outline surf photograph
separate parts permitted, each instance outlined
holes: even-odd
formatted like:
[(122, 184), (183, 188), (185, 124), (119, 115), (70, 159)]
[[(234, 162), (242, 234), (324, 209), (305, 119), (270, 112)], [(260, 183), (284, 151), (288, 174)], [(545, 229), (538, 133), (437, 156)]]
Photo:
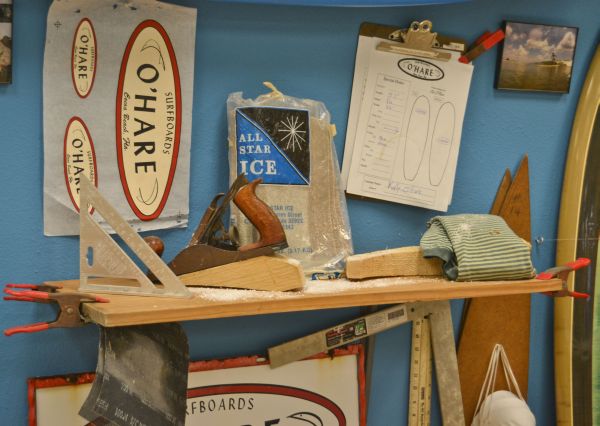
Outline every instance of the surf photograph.
[(0, 6), (0, 83), (10, 83), (12, 79), (12, 0), (9, 1), (5, 0)]
[(569, 92), (578, 29), (574, 27), (557, 26), (515, 22), (505, 22), (505, 37), (497, 75), (496, 88), (500, 89), (565, 93)]

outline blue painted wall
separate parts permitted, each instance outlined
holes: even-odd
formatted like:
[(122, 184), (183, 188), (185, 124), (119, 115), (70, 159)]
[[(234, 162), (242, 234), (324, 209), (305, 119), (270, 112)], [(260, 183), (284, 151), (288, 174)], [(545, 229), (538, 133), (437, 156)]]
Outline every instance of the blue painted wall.
[[(195, 224), (214, 193), (227, 187), (225, 99), (230, 92), (241, 90), (253, 97), (262, 92), (261, 81), (270, 80), (287, 94), (325, 101), (339, 130), (335, 143), (340, 154), (343, 148), (357, 32), (362, 21), (404, 25), (415, 19), (431, 18), (437, 31), (474, 40), (484, 29), (496, 29), (503, 19), (580, 26), (571, 93), (567, 95), (494, 91), (495, 51), (477, 59), (466, 116), (451, 213), (488, 211), (504, 168), (515, 168), (524, 153), (529, 153), (532, 182), (533, 236), (543, 235), (547, 242), (534, 249), (534, 261), (540, 271), (552, 264), (563, 167), (573, 115), (585, 72), (599, 35), (600, 2), (596, 0), (479, 0), (454, 5), (401, 8), (320, 8), (248, 5), (188, 0), (176, 2), (198, 7), (191, 186), (191, 221)], [(77, 238), (45, 238), (42, 231), (42, 64), (48, 0), (17, 0), (15, 7), (13, 84), (0, 87), (0, 241), (1, 282), (34, 282), (77, 277)], [(9, 425), (26, 424), (26, 381), (28, 377), (87, 371), (95, 369), (98, 333), (94, 326), (4, 338), (0, 347), (0, 424)], [(261, 353), (268, 346), (357, 315), (357, 308), (186, 323), (193, 360)], [(406, 326), (386, 332), (378, 339), (369, 425), (405, 424), (407, 415), (410, 328)], [(427, 221), (435, 212), (407, 206), (351, 200), (349, 206), (356, 251), (361, 252), (417, 243)], [(552, 301), (542, 296), (533, 296), (529, 401), (540, 425), (554, 424), (552, 333)], [(4, 302), (0, 304), (0, 328), (33, 322), (53, 315), (50, 307)], [(162, 232), (168, 246), (166, 257), (171, 257), (188, 238), (189, 230)], [(454, 303), (454, 317), (459, 318), (461, 303)], [(439, 424), (439, 414), (436, 408), (433, 424)]]

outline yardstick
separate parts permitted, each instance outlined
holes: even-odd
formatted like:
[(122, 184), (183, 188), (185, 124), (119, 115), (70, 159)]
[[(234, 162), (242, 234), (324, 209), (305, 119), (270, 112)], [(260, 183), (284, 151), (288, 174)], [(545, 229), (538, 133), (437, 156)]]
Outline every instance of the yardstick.
[(431, 349), (430, 326), (429, 321), (426, 317), (413, 321), (411, 349), (410, 381), (409, 402), (409, 413), (408, 422), (409, 426), (421, 426), (430, 424), (431, 410), (432, 357)]

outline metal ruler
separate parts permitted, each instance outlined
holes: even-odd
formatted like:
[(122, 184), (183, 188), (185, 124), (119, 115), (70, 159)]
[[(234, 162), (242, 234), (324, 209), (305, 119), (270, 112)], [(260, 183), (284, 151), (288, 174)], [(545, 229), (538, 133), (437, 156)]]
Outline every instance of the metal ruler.
[[(85, 177), (81, 175), (80, 210), (80, 290), (92, 292), (122, 293), (142, 296), (189, 297), (194, 296), (161, 259), (118, 213), (116, 209), (104, 198), (93, 184)], [(113, 229), (133, 252), (149, 269), (160, 282), (157, 286), (146, 275), (102, 227), (92, 218), (91, 206)]]
[(413, 321), (412, 327), (411, 360), (410, 368), (409, 409), (408, 422), (409, 426), (422, 426), (430, 424), (431, 410), (432, 357), (429, 319), (424, 318)]
[[(304, 337), (268, 349), (271, 367), (275, 368), (358, 340), (410, 321), (421, 321), (414, 330), (419, 332), (418, 342), (419, 346), (419, 353), (432, 349), (440, 400), (443, 424), (447, 426), (461, 426), (465, 424), (457, 362), (454, 334), (449, 301), (418, 302), (396, 305), (362, 317), (325, 329)], [(416, 366), (419, 370), (419, 383), (416, 387), (424, 390), (422, 398), (416, 397), (417, 405), (422, 401), (422, 409), (415, 412), (415, 419), (425, 422), (430, 412), (431, 378), (428, 380), (420, 376), (420, 370), (424, 368), (425, 378), (427, 363), (420, 359)], [(427, 316), (430, 332), (423, 332), (423, 321)], [(430, 335), (431, 344), (425, 335)]]

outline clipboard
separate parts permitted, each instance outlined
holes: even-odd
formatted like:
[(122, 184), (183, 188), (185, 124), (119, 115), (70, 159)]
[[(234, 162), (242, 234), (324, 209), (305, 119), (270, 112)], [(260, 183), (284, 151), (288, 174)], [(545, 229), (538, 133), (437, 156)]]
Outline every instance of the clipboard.
[[(407, 35), (418, 33), (421, 23), (414, 21), (408, 28), (365, 22), (361, 24), (358, 35), (354, 74), (351, 96), (352, 101), (362, 96), (367, 75), (368, 63), (367, 58), (361, 58), (361, 53), (376, 47), (376, 44), (382, 44), (384, 49), (396, 41), (395, 46), (404, 47), (413, 51), (415, 55), (422, 55), (429, 57), (431, 49), (435, 48), (464, 53), (467, 46), (464, 39), (440, 35), (436, 33), (431, 33), (431, 21), (422, 21), (429, 24), (430, 42), (429, 46), (425, 45), (425, 41), (423, 36), (415, 38)], [(346, 134), (346, 139), (342, 164), (341, 177), (342, 189), (346, 189), (350, 166), (350, 161), (354, 145), (354, 140), (360, 104), (356, 102), (351, 102), (348, 119)]]
[(390, 26), (368, 23), (363, 23), (360, 28), (359, 36), (372, 37), (383, 40), (378, 43), (377, 49), (389, 51), (393, 53), (402, 53), (414, 56), (448, 61), (451, 56), (449, 53), (433, 49), (440, 49), (464, 53), (466, 46), (466, 42), (462, 39), (444, 36), (432, 31), (432, 23), (428, 19), (420, 22), (414, 20), (408, 28), (398, 28)]
[[(349, 112), (341, 177), (342, 187), (347, 190), (355, 144), (361, 111), (361, 105), (363, 105), (369, 71), (371, 55), (373, 51), (388, 52), (395, 54), (404, 55), (425, 60), (431, 60), (435, 63), (441, 63), (454, 61), (458, 63), (458, 59), (468, 47), (464, 39), (442, 35), (432, 31), (432, 21), (425, 20), (420, 22), (412, 22), (408, 28), (402, 28), (372, 23), (363, 23), (360, 28), (358, 39), (352, 91), (352, 99)], [(356, 195), (369, 198), (382, 199), (381, 197), (354, 193), (347, 191), (347, 195)], [(435, 208), (439, 210), (447, 210), (447, 205), (442, 208)], [(449, 171), (453, 174), (454, 170)], [(396, 201), (391, 199), (387, 201)]]

